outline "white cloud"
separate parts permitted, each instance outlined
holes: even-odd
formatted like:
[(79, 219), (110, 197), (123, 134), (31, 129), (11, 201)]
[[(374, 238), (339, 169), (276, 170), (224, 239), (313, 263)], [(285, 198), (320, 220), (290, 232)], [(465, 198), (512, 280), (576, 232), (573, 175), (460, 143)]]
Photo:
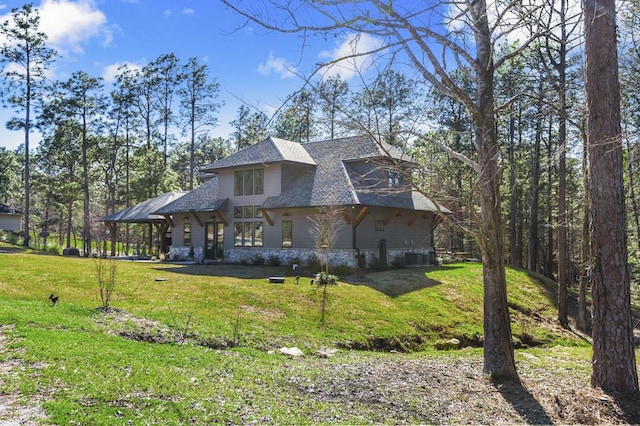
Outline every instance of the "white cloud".
[(195, 12), (195, 10), (191, 8), (184, 8), (182, 11), (183, 14), (188, 15), (193, 15)]
[(172, 15), (172, 13), (170, 9), (166, 9), (163, 13), (165, 17), (168, 17)]
[(76, 53), (83, 53), (83, 47), (91, 38), (102, 38), (103, 45), (108, 45), (112, 40), (112, 33), (107, 27), (107, 18), (99, 9), (95, 8), (91, 0), (79, 0), (75, 2), (68, 0), (43, 0), (39, 9), (41, 20), (40, 29), (47, 34), (50, 44), (62, 53), (69, 51)]
[(142, 65), (134, 63), (115, 63), (103, 67), (102, 77), (106, 82), (110, 83), (115, 81), (116, 77), (121, 74), (120, 68), (126, 65), (128, 69), (135, 70), (142, 70)]
[(265, 63), (259, 64), (257, 70), (260, 74), (265, 75), (269, 75), (273, 72), (280, 75), (282, 79), (295, 77), (296, 73), (296, 68), (292, 66), (284, 59), (275, 57), (271, 51)]
[(383, 46), (383, 41), (367, 34), (361, 33), (347, 33), (343, 39), (338, 42), (333, 50), (326, 50), (321, 52), (319, 56), (327, 65), (325, 66), (322, 74), (324, 78), (339, 76), (345, 81), (360, 73), (366, 72), (369, 67), (371, 67), (375, 58), (375, 53), (372, 53)]

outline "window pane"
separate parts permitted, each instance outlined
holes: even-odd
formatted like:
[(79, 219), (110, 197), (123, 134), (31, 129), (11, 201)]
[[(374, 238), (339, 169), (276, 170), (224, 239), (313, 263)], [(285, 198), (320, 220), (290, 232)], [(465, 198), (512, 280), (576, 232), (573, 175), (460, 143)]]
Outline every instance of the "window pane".
[(254, 246), (258, 247), (262, 247), (263, 245), (263, 223), (261, 222), (254, 222)]
[(189, 223), (184, 223), (184, 231), (183, 242), (185, 246), (190, 246), (191, 244), (191, 224)]
[(261, 218), (263, 217), (263, 213), (259, 206), (255, 206), (254, 209), (254, 214), (255, 218)]
[(242, 238), (243, 226), (242, 222), (238, 222), (234, 223), (234, 247), (238, 247), (242, 246)]
[(292, 221), (283, 221), (282, 224), (282, 247), (288, 247), (286, 248), (292, 247)]
[(253, 222), (244, 222), (244, 236), (243, 234), (244, 242), (244, 246), (249, 246), (249, 247), (253, 245), (253, 240), (252, 236), (253, 228)]
[(243, 172), (241, 171), (236, 171), (234, 175), (234, 195), (243, 195)]
[(208, 250), (212, 250), (214, 246), (215, 242), (214, 235), (214, 223), (210, 222), (206, 224), (206, 241), (205, 239), (207, 251)]
[(239, 219), (241, 219), (243, 216), (243, 207), (241, 206), (235, 206), (234, 209), (234, 218)]
[(258, 169), (256, 170), (255, 171), (255, 194), (263, 194), (264, 192), (264, 170), (262, 169)]
[(253, 193), (253, 170), (247, 170), (249, 171), (244, 171), (244, 195), (252, 195)]
[(244, 217), (247, 218), (253, 218), (253, 206), (245, 206), (244, 209)]

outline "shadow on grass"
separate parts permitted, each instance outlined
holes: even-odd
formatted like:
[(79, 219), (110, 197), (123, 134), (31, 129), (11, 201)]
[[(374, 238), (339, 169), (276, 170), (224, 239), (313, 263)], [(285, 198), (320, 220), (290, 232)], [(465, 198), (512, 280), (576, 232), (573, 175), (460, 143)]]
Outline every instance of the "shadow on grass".
[(507, 402), (511, 405), (527, 424), (553, 424), (552, 420), (539, 402), (535, 398), (521, 383), (512, 381), (501, 383), (493, 383), (497, 390)]
[(230, 277), (252, 279), (256, 279), (267, 278), (275, 275), (284, 276), (287, 269), (286, 267), (277, 267), (250, 265), (224, 264), (172, 264), (157, 268), (158, 271), (162, 271), (179, 274), (183, 274), (197, 276), (207, 276)]
[(446, 266), (436, 266), (416, 268), (407, 268), (378, 272), (370, 273), (365, 280), (345, 280), (351, 284), (365, 286), (382, 293), (393, 298), (399, 297), (409, 293), (436, 286), (442, 282), (428, 278), (427, 274), (434, 271), (449, 270), (460, 268), (460, 266)]

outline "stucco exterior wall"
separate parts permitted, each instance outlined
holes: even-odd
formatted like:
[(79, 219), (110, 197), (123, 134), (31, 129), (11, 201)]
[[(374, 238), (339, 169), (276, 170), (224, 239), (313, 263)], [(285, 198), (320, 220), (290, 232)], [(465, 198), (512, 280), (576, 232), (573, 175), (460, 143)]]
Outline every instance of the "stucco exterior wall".
[(4, 214), (0, 214), (0, 230), (11, 231), (17, 232), (22, 231), (22, 215)]

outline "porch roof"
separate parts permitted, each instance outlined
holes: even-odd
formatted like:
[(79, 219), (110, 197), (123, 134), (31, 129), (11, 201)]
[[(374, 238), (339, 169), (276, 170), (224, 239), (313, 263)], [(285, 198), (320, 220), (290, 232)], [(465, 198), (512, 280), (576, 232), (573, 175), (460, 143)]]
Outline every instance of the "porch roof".
[(166, 221), (164, 217), (155, 213), (156, 210), (184, 196), (187, 192), (177, 191), (171, 191), (122, 210), (99, 219), (103, 222), (136, 223), (142, 223), (159, 222)]

